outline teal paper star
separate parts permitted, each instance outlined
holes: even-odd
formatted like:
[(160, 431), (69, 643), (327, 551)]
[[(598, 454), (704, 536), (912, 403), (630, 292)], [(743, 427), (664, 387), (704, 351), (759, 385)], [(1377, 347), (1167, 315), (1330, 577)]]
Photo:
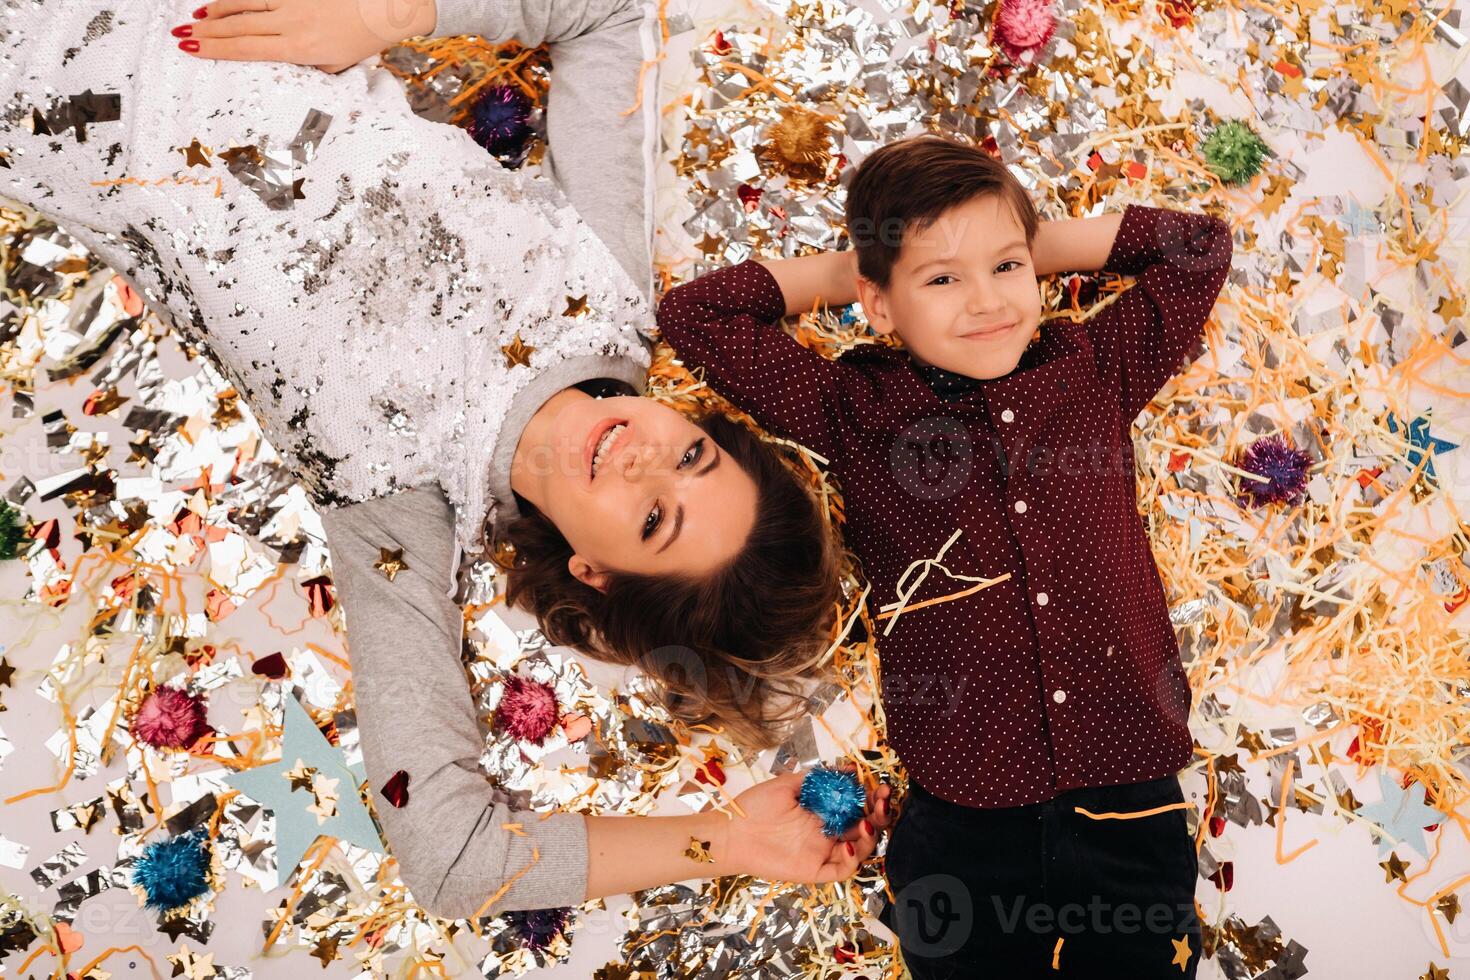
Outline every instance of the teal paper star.
[[(1446, 814), (1424, 804), (1425, 789), (1422, 783), (1415, 782), (1408, 791), (1403, 788), (1381, 767), (1378, 771), (1382, 797), (1380, 802), (1360, 806), (1355, 812), (1381, 826), (1398, 841), (1410, 844), (1424, 856), (1428, 857), (1423, 827), (1441, 822)], [(1379, 857), (1383, 856), (1393, 849), (1394, 843), (1382, 835), (1376, 834), (1380, 843)]]
[[(1423, 474), (1429, 481), (1437, 483), (1434, 465), (1434, 456), (1442, 455), (1454, 449), (1458, 448), (1458, 444), (1434, 437), (1430, 432), (1430, 421), (1427, 414), (1416, 417), (1409, 425), (1407, 437), (1410, 447), (1407, 453), (1407, 460), (1410, 466), (1417, 466), (1425, 455), (1424, 451), (1429, 449), (1430, 453), (1424, 467)], [(1395, 433), (1399, 431), (1400, 424), (1391, 411), (1386, 418), (1391, 432)]]
[[(293, 695), (285, 698), (283, 746), (281, 761), (230, 775), (223, 781), (274, 812), (276, 823), (278, 883), (284, 883), (320, 834), (380, 852), (385, 850), (371, 817), (357, 794), (361, 776), (345, 764), (341, 751), (329, 743)], [(307, 809), (313, 806), (327, 816)], [(335, 802), (322, 802), (334, 795)]]

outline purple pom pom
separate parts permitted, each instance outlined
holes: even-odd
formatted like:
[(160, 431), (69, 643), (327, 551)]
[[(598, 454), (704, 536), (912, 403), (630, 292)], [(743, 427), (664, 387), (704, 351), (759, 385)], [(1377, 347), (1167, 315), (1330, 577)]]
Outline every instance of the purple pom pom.
[(1244, 470), (1268, 478), (1268, 483), (1244, 477), (1240, 479), (1242, 493), (1238, 499), (1254, 508), (1278, 502), (1295, 503), (1305, 491), (1308, 470), (1312, 462), (1307, 455), (1290, 444), (1282, 436), (1272, 436), (1257, 440), (1241, 456), (1235, 465)]
[(531, 101), (518, 87), (507, 85), (488, 86), (478, 98), (473, 107), (469, 131), (477, 143), (496, 156), (516, 155), (524, 145), (531, 132), (530, 119), (533, 106)]
[(512, 932), (524, 947), (537, 952), (543, 951), (566, 929), (571, 917), (571, 909), (566, 907), (535, 910), (515, 910), (505, 913), (504, 917)]

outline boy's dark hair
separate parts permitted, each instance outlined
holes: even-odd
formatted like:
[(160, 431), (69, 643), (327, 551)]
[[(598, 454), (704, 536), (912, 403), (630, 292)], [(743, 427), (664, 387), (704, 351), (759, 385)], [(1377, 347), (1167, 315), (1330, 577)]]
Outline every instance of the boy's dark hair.
[(1028, 192), (1001, 161), (977, 146), (942, 134), (926, 134), (894, 141), (874, 151), (859, 165), (847, 189), (846, 220), (848, 235), (858, 256), (858, 272), (881, 288), (887, 288), (904, 239), (910, 231), (921, 231), (949, 209), (984, 194), (997, 194), (1011, 206), (1031, 245), (1039, 224), (1039, 216)]
[[(756, 517), (744, 547), (724, 566), (699, 579), (611, 573), (606, 593), (580, 582), (567, 569), (572, 549), (559, 530), (529, 502), (521, 504), (522, 515), (505, 529), (505, 538), (515, 547), (516, 563), (508, 572), (507, 601), (535, 613), (548, 640), (573, 647), (605, 662), (634, 666), (650, 676), (670, 713), (690, 724), (720, 725), (734, 742), (753, 749), (765, 749), (784, 740), (784, 727), (808, 710), (803, 692), (778, 682), (816, 677), (828, 645), (828, 631), (841, 597), (838, 548), (818, 503), (778, 450), (741, 423), (715, 411), (696, 421), (751, 478), (757, 489)], [(778, 699), (788, 708), (785, 712), (770, 712)]]

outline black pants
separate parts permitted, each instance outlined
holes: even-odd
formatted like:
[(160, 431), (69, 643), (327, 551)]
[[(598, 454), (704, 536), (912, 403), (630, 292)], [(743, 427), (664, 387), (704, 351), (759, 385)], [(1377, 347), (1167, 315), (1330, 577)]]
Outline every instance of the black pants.
[(1176, 775), (1140, 783), (1068, 790), (1047, 801), (1015, 807), (984, 809), (963, 806), (935, 797), (913, 781), (886, 851), (886, 872), (895, 899), (878, 916), (899, 938), (904, 959), (915, 980), (1029, 980), (1033, 978), (1195, 980), (1201, 951), (1201, 930), (1193, 898), (1199, 866), (1183, 808), (1127, 819), (1097, 819), (1076, 811), (1129, 813), (1184, 802)]

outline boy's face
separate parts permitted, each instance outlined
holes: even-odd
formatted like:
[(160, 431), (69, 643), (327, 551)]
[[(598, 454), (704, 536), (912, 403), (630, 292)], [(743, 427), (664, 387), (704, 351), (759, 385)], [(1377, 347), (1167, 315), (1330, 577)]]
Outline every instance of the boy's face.
[(998, 378), (1013, 371), (1039, 326), (1041, 311), (1040, 292), (1022, 225), (998, 194), (986, 194), (949, 209), (922, 231), (908, 230), (886, 289), (859, 276), (858, 289), (862, 306), (873, 328), (881, 334), (897, 333), (913, 357), (922, 362), (977, 379)]

